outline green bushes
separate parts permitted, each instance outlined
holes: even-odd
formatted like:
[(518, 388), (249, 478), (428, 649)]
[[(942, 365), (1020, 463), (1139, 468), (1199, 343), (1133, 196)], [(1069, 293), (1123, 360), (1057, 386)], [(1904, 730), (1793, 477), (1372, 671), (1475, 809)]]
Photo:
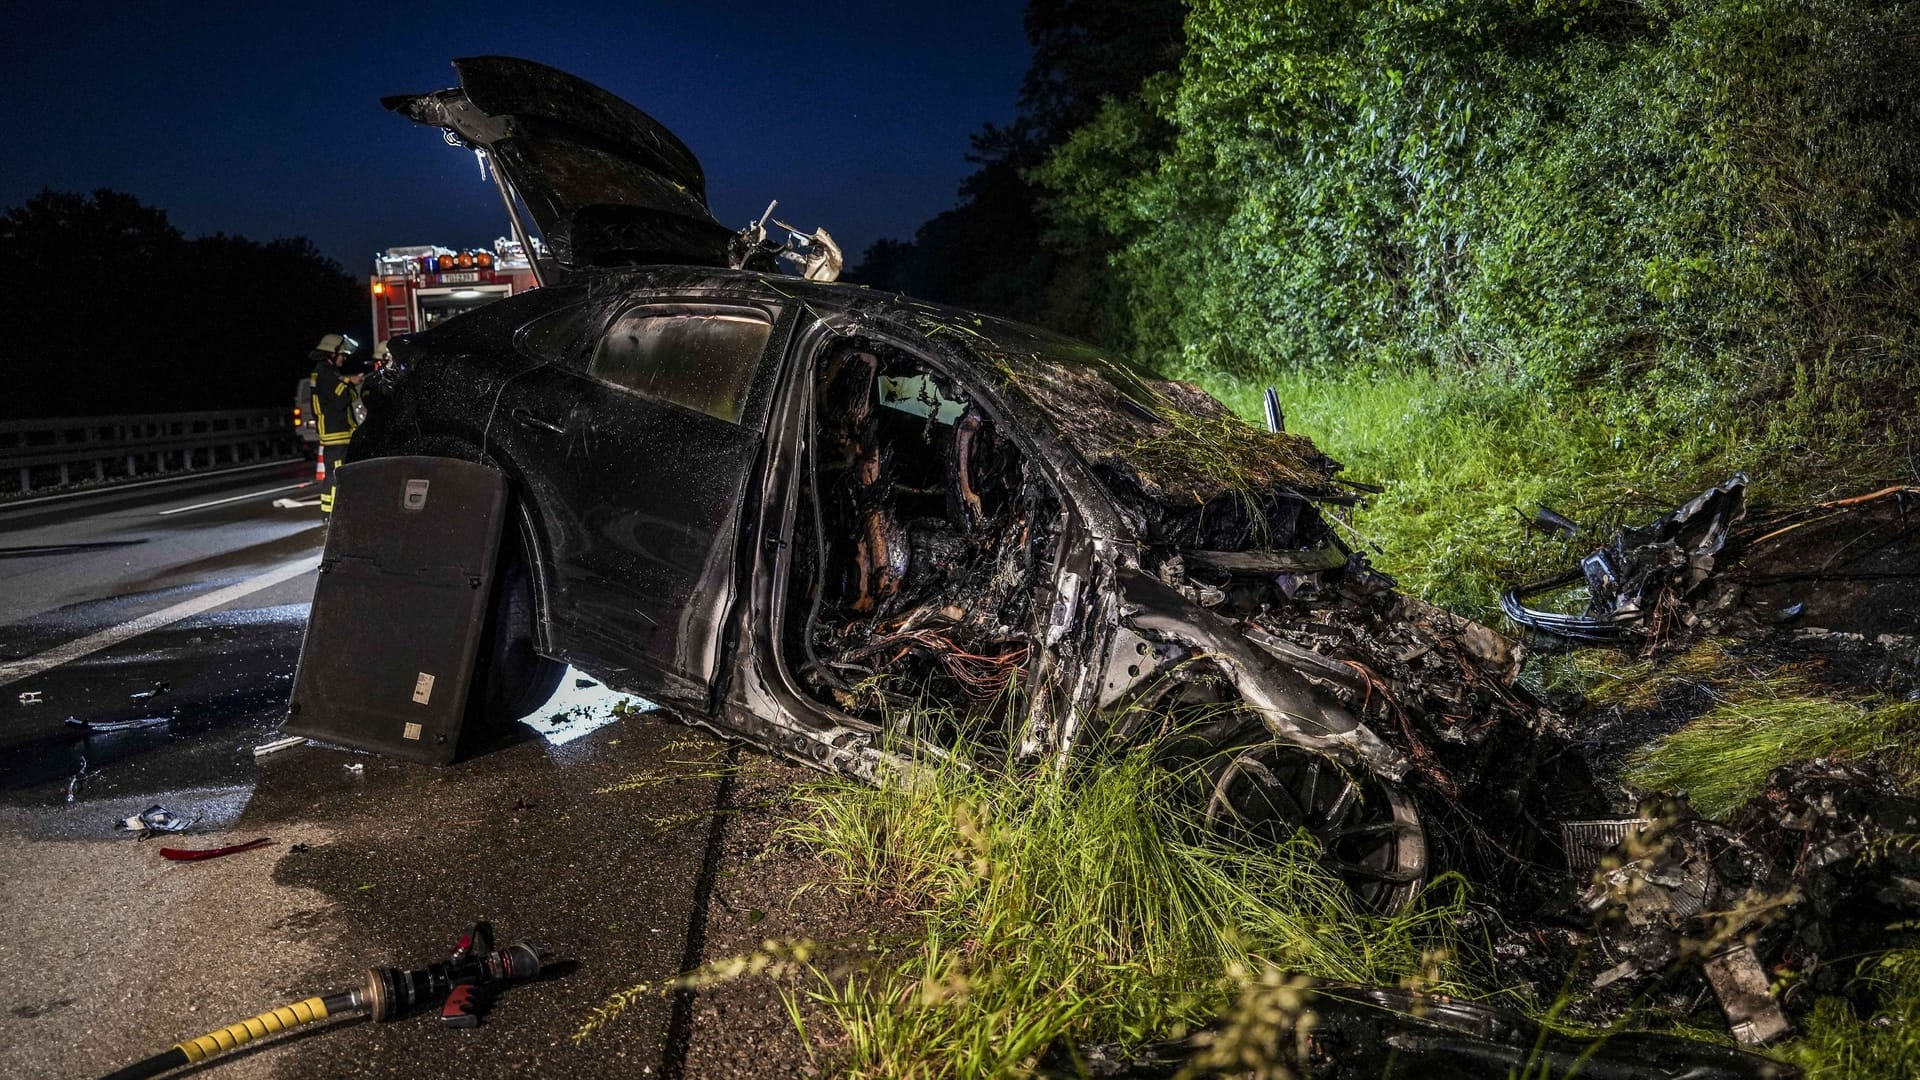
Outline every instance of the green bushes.
[(1410, 2), (1199, 0), (1188, 17), (1186, 61), (1081, 129), (1039, 170), (1059, 232), (1114, 238), (1128, 344), (1147, 362), (1261, 381), (1298, 370), (1455, 370), (1590, 396), (1622, 395), (1667, 417), (1711, 423), (1738, 407), (1800, 395), (1783, 442), (1813, 446), (1861, 436), (1860, 386), (1907, 386), (1920, 298), (1920, 11), (1913, 5), (1814, 0), (1677, 0), (1631, 5), (1562, 0), (1429, 0)]

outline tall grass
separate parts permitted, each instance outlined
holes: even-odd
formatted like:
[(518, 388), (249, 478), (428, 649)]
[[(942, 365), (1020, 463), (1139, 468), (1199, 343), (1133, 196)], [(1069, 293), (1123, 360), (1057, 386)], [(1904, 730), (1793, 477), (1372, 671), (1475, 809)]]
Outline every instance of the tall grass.
[[(1763, 497), (1780, 501), (1880, 478), (1900, 449), (1898, 436), (1871, 437), (1862, 421), (1851, 425), (1846, 443), (1827, 432), (1823, 454), (1807, 448), (1813, 405), (1796, 397), (1768, 410), (1728, 411), (1715, 420), (1698, 421), (1701, 410), (1622, 391), (1557, 389), (1500, 371), (1358, 370), (1288, 370), (1274, 373), (1289, 430), (1309, 436), (1322, 450), (1348, 465), (1344, 476), (1386, 485), (1355, 518), (1356, 527), (1379, 545), (1373, 560), (1422, 597), (1470, 616), (1491, 616), (1501, 588), (1563, 567), (1607, 536), (1582, 537), (1571, 547), (1528, 536), (1521, 523), (1541, 502), (1601, 527), (1653, 517), (1739, 469), (1753, 472)], [(1259, 417), (1265, 384), (1207, 371), (1182, 371), (1246, 418)]]
[(1904, 750), (1920, 727), (1920, 703), (1866, 704), (1793, 694), (1739, 699), (1720, 705), (1631, 757), (1625, 778), (1650, 792), (1686, 792), (1694, 809), (1711, 818), (1723, 818), (1763, 789), (1767, 776), (1782, 764), (1828, 756), (1862, 757), (1880, 751), (1894, 751), (1902, 757), (1893, 764), (1911, 780), (1913, 760)]
[(1412, 913), (1386, 919), (1354, 910), (1348, 888), (1319, 867), (1311, 841), (1300, 838), (1268, 849), (1226, 849), (1200, 839), (1167, 778), (1143, 751), (1061, 771), (1041, 770), (1010, 776), (946, 767), (874, 789), (824, 781), (799, 796), (808, 813), (787, 832), (817, 849), (846, 882), (925, 917), (925, 937), (879, 968), (839, 980), (820, 993), (846, 1031), (846, 1073), (865, 1077), (985, 1077), (1030, 1071), (1045, 1049), (1058, 1042), (1133, 1043), (1168, 1036), (1219, 1013), (1248, 971), (1280, 969), (1316, 978), (1386, 984), (1409, 980), (1463, 991), (1451, 925), (1465, 898), (1453, 879), (1434, 885)]
[(1879, 1008), (1863, 1019), (1850, 1001), (1837, 996), (1819, 999), (1807, 1019), (1803, 1036), (1782, 1048), (1778, 1056), (1802, 1066), (1809, 1080), (1850, 1078), (1909, 1077), (1920, 1075), (1920, 1032), (1912, 1022), (1920, 1013), (1920, 950), (1908, 949), (1890, 951), (1862, 963), (1860, 982), (1879, 992)]

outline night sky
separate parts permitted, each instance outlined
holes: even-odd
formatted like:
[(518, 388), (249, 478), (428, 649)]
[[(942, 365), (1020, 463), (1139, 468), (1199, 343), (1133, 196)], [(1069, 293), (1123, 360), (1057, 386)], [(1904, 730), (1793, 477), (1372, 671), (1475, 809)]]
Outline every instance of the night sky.
[(374, 250), (401, 244), (485, 245), (508, 231), (497, 197), (469, 154), (441, 144), (438, 133), (380, 109), (379, 96), (451, 86), (453, 57), (504, 53), (548, 63), (599, 84), (655, 116), (684, 140), (704, 163), (714, 216), (731, 227), (747, 223), (777, 196), (782, 219), (804, 228), (826, 225), (853, 263), (875, 238), (909, 237), (917, 224), (954, 203), (971, 134), (987, 121), (1008, 122), (1029, 57), (1018, 0), (963, 4), (613, 3), (219, 5), (167, 3), (25, 5), (0, 3), (0, 206), (18, 205), (40, 190), (119, 189), (163, 210), (189, 236), (221, 230), (259, 240), (301, 233), (357, 276), (366, 274)]

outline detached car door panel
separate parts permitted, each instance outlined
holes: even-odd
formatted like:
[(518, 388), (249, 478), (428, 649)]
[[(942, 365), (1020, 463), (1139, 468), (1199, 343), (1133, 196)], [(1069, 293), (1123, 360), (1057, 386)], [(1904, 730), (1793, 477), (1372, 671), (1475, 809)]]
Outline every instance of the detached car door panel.
[(760, 453), (765, 414), (785, 329), (778, 310), (751, 305), (646, 302), (620, 310), (590, 347), (530, 377), (524, 415), (513, 416), (518, 440), (539, 444), (545, 521), (551, 542), (552, 588), (571, 649), (633, 674), (629, 680), (672, 701), (707, 704), (723, 620), (731, 606), (741, 509)]

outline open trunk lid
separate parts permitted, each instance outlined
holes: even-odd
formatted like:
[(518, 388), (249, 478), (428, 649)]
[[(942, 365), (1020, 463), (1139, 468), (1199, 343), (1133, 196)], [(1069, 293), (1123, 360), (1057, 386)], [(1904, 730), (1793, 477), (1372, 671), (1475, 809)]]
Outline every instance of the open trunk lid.
[(726, 266), (729, 231), (714, 219), (707, 205), (703, 170), (691, 151), (657, 120), (600, 87), (542, 64), (510, 57), (488, 56), (455, 60), (460, 86), (434, 92), (382, 98), (382, 105), (419, 123), (442, 128), (461, 144), (483, 151), (532, 216), (556, 264), (565, 269), (659, 263)]

